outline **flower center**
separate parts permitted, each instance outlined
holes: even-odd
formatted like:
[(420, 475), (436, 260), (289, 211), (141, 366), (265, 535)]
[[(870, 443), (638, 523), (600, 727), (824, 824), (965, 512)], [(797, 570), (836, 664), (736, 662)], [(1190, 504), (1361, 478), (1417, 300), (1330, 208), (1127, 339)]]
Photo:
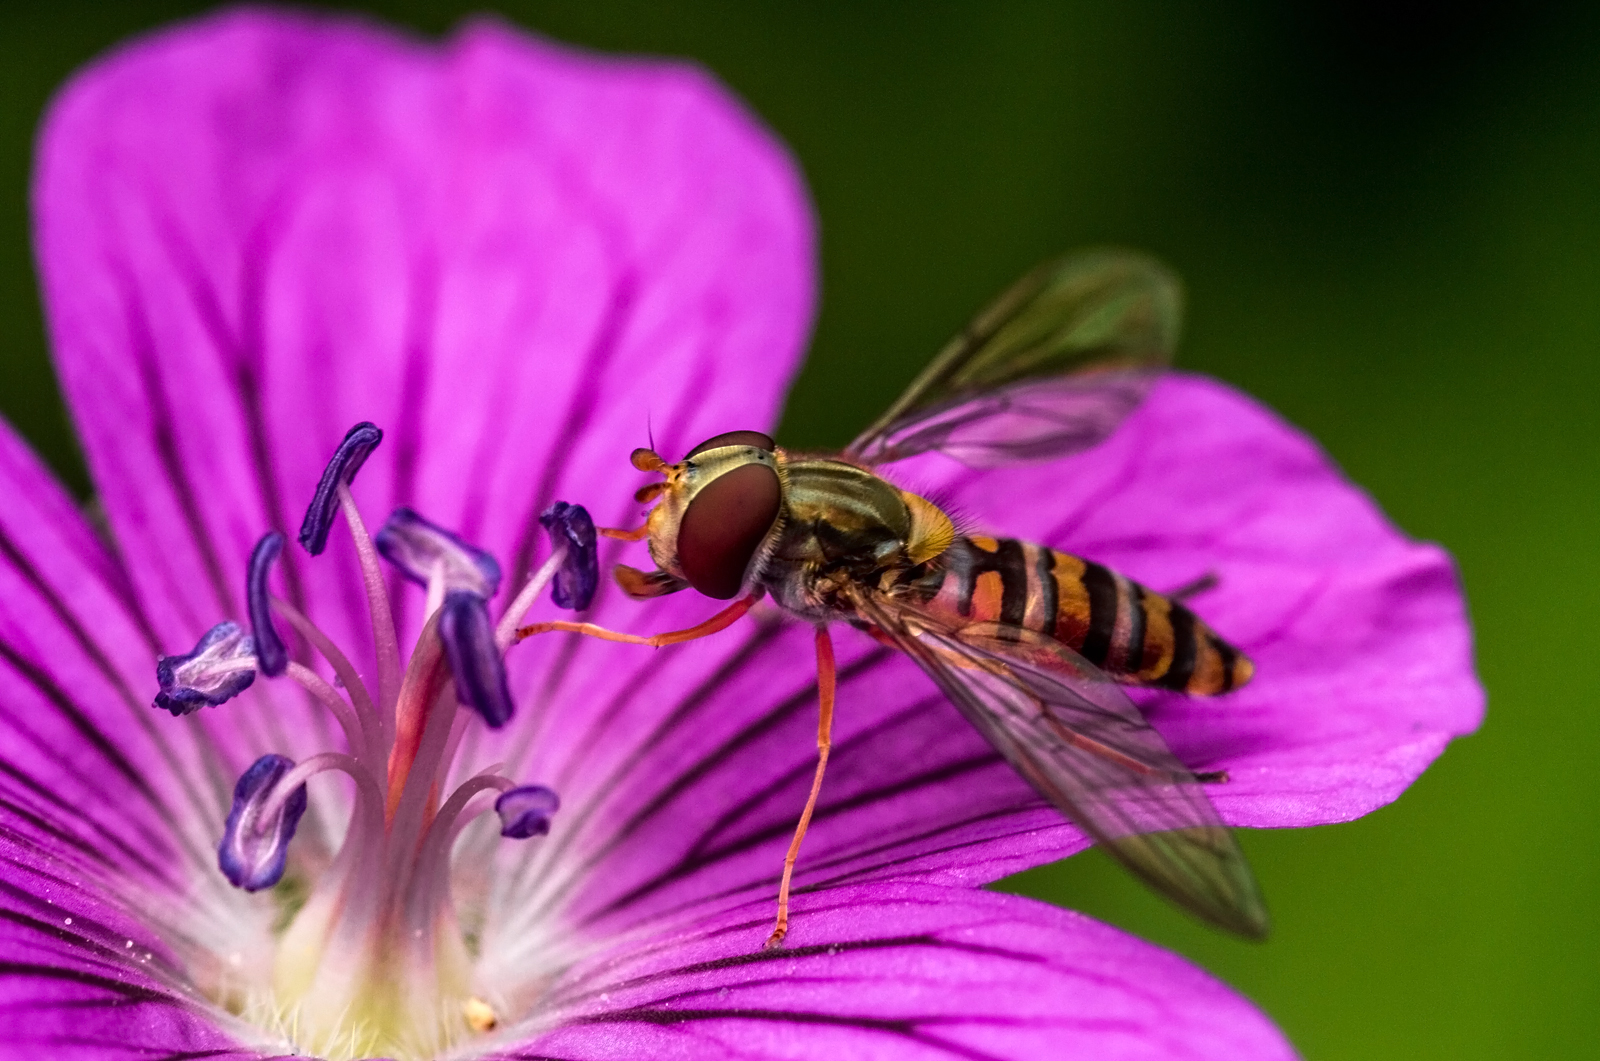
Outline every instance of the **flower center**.
[[(321, 553), (340, 512), (356, 544), (376, 645), (376, 688), (369, 688), (349, 659), (308, 617), (269, 590), (269, 578), (285, 540), (276, 530), (263, 536), (250, 557), (247, 592), (251, 633), (229, 620), (210, 630), (191, 653), (159, 661), (156, 705), (178, 715), (225, 702), (253, 683), (257, 674), (295, 681), (338, 722), (344, 744), (295, 761), (279, 754), (264, 754), (239, 777), (219, 847), (219, 868), (232, 884), (248, 892), (263, 892), (276, 909), (271, 975), (261, 977), (254, 997), (220, 999), (247, 1019), (286, 1032), (299, 1048), (333, 1059), (384, 1055), (408, 1059), (434, 1056), (505, 1018), (492, 992), (473, 984), (474, 945), (453, 900), (452, 852), (465, 827), (483, 815), (497, 814), (502, 838), (525, 839), (547, 833), (560, 800), (548, 787), (517, 783), (492, 765), (447, 791), (458, 747), (475, 718), (497, 729), (514, 714), (502, 656), (521, 617), (552, 581), (558, 605), (587, 608), (597, 581), (593, 525), (580, 507), (557, 504), (543, 518), (556, 544), (553, 552), (495, 624), (487, 609), (501, 578), (494, 558), (405, 508), (394, 511), (374, 539), (368, 534), (348, 487), (358, 468), (382, 437), (375, 425), (353, 427), (324, 473), (298, 538), (313, 556)], [(347, 827), (332, 859), (295, 858), (290, 845), (308, 802), (306, 781), (332, 770), (355, 782)], [(427, 589), (427, 621), (403, 668), (380, 556)], [(300, 637), (306, 662), (292, 658), (274, 623), (279, 618)]]

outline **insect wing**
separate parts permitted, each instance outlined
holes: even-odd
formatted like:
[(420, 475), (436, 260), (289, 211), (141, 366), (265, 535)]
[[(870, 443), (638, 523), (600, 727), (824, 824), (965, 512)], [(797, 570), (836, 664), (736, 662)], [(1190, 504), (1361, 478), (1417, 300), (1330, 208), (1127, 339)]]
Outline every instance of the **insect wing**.
[(1006, 291), (940, 352), (889, 410), (855, 440), (846, 452), (869, 463), (886, 463), (935, 449), (974, 467), (1050, 458), (1089, 448), (1108, 436), (1143, 398), (1173, 356), (1181, 318), (1181, 289), (1174, 275), (1150, 257), (1123, 250), (1095, 250), (1071, 254), (1039, 266)]
[[(960, 711), (1036, 790), (1149, 886), (1208, 922), (1250, 939), (1264, 938), (1269, 920), (1257, 883), (1232, 833), (1225, 827), (1193, 774), (1180, 762), (1121, 689), (1088, 661), (1056, 642), (1015, 630), (941, 628), (937, 621), (877, 595), (857, 591), (857, 610), (928, 673)], [(1024, 637), (1008, 648), (1001, 635)]]

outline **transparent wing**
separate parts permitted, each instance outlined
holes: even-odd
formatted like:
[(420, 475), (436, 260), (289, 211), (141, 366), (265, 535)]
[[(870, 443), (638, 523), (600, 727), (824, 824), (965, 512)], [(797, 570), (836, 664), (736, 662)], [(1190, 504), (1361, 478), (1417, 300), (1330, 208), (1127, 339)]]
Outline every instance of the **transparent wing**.
[(1269, 918), (1253, 874), (1231, 833), (1223, 824), (1195, 776), (1173, 754), (1123, 691), (1090, 662), (1051, 639), (991, 622), (957, 629), (865, 590), (853, 591), (858, 612), (919, 664), (966, 717), (1037, 791), (1150, 887), (1209, 923), (1254, 940), (1266, 936)]
[(943, 349), (894, 404), (853, 442), (846, 452), (869, 463), (885, 463), (936, 449), (975, 467), (1048, 458), (1089, 448), (1109, 435), (1140, 401), (1171, 358), (1180, 327), (1182, 297), (1178, 281), (1163, 265), (1146, 256), (1122, 249), (1081, 251), (1042, 264), (1006, 291)]

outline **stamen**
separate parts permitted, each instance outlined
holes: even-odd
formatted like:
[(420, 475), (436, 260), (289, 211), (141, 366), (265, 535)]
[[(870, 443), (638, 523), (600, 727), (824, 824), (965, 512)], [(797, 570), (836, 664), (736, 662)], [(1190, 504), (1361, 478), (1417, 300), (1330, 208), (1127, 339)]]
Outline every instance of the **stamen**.
[(426, 596), (423, 614), (430, 616), (437, 612), (442, 605), (447, 589), (444, 565), (436, 565), (426, 584)]
[(436, 776), (442, 781), (448, 777), (463, 739), (472, 725), (476, 715), (458, 711), (452, 719), (450, 731), (445, 742)]
[(278, 812), (294, 798), (294, 789), (304, 789), (305, 782), (319, 774), (335, 770), (345, 773), (357, 782), (361, 799), (380, 799), (381, 794), (370, 772), (351, 756), (335, 752), (324, 752), (310, 757), (296, 765), (276, 782), (273, 793), (262, 806), (262, 815), (270, 816)]
[(565, 563), (568, 550), (567, 546), (558, 541), (552, 554), (528, 581), (502, 616), (496, 628), (496, 645), (502, 653), (512, 644), (524, 616)]
[(497, 773), (502, 764), (496, 764), (462, 783), (447, 799), (429, 824), (418, 852), (415, 874), (411, 881), (411, 908), (408, 915), (415, 926), (420, 927), (430, 918), (439, 898), (438, 891), (448, 879), (450, 851), (459, 833), (474, 818), (489, 808), (482, 806), (467, 814), (462, 814), (470, 800), (484, 790), (508, 791), (515, 783)]
[(467, 590), (454, 590), (447, 593), (440, 611), (439, 636), (444, 645), (455, 684), (457, 700), (477, 711), (491, 728), (500, 728), (511, 718), (514, 707), (509, 690), (503, 658), (496, 641), (484, 598)]
[(502, 820), (502, 836), (514, 839), (524, 839), (548, 834), (551, 817), (559, 807), (559, 799), (553, 790), (539, 785), (516, 786), (514, 782), (498, 773), (503, 763), (485, 769), (456, 788), (429, 826), (417, 859), (419, 870), (413, 889), (412, 921), (419, 925), (438, 900), (437, 890), (443, 886), (448, 875), (450, 851), (461, 832), (472, 820), (491, 809), (487, 803), (468, 808), (469, 801), (485, 790), (497, 790), (502, 794), (491, 804)]
[(349, 750), (359, 759), (373, 759), (373, 753), (363, 720), (357, 710), (344, 700), (333, 687), (313, 671), (299, 663), (289, 662), (287, 674), (309, 692), (334, 715), (344, 732)]
[(286, 601), (273, 597), (272, 607), (329, 663), (346, 692), (362, 721), (363, 727), (376, 737), (382, 734), (381, 720), (367, 688), (346, 656), (319, 628)]
[(402, 507), (392, 513), (374, 539), (377, 550), (411, 581), (426, 586), (441, 578), (446, 592), (458, 589), (471, 591), (486, 599), (497, 591), (501, 577), (500, 567), (490, 554), (472, 545), (453, 533), (427, 520), (408, 508)]
[(554, 541), (567, 545), (567, 556), (555, 577), (551, 597), (558, 606), (576, 611), (586, 609), (591, 603), (599, 583), (596, 530), (592, 518), (582, 506), (558, 501), (541, 514), (540, 521)]
[[(247, 581), (248, 626), (228, 621), (210, 630), (190, 654), (160, 658), (155, 705), (179, 716), (235, 696), (262, 674), (292, 678), (338, 721), (348, 750), (308, 754), (298, 763), (280, 754), (263, 755), (240, 776), (218, 850), (218, 865), (228, 881), (249, 892), (271, 889), (285, 878), (292, 840), (308, 805), (306, 780), (327, 770), (342, 770), (356, 781), (357, 791), (336, 853), (308, 849), (296, 856), (294, 884), (310, 887), (275, 933), (269, 1004), (295, 1023), (297, 1043), (319, 1054), (350, 1034), (348, 1053), (368, 1056), (352, 1036), (433, 1057), (465, 1034), (460, 1008), (472, 998), (470, 938), (454, 911), (452, 854), (464, 828), (495, 811), (503, 838), (524, 839), (547, 834), (560, 800), (547, 786), (519, 785), (489, 766), (452, 790), (446, 786), (467, 733), (479, 737), (478, 716), (491, 728), (502, 727), (514, 713), (503, 655), (522, 618), (547, 586), (560, 607), (585, 609), (598, 589), (597, 529), (580, 505), (556, 504), (540, 518), (552, 537), (551, 555), (523, 588), (496, 629), (486, 603), (499, 587), (502, 571), (491, 555), (407, 508), (396, 509), (373, 540), (348, 485), (383, 435), (366, 422), (350, 430), (326, 469), (299, 533), (312, 555), (324, 550), (336, 507), (342, 512), (353, 540), (371, 615), (376, 658), (375, 690), (331, 639), (290, 603), (269, 593), (269, 581), (286, 539), (275, 530), (260, 538), (250, 556)], [(403, 668), (382, 559), (428, 589), (429, 607), (420, 636)], [(273, 614), (284, 619), (328, 666), (292, 661)]]
[(267, 580), (273, 565), (281, 552), (285, 538), (279, 531), (269, 531), (257, 542), (249, 560), (247, 576), (247, 605), (252, 627), (259, 669), (268, 677), (276, 677), (283, 674), (288, 662), (288, 651), (272, 624), (270, 601)]
[(553, 814), (560, 808), (559, 796), (547, 787), (539, 785), (527, 785), (510, 789), (499, 796), (494, 806), (502, 824), (501, 835), (508, 838), (519, 839), (548, 834)]
[(336, 492), (356, 549), (373, 628), (378, 675), (379, 697), (386, 737), (391, 735), (401, 679), (398, 641), (384, 577), (377, 553), (347, 484), (340, 483)]
[(157, 664), (157, 676), (161, 691), (155, 697), (154, 706), (168, 711), (175, 717), (186, 715), (206, 705), (217, 706), (237, 695), (252, 684), (257, 674), (254, 641), (237, 623), (230, 620), (218, 624), (205, 634), (190, 654), (159, 657)]
[[(218, 851), (219, 868), (231, 883), (251, 893), (275, 885), (285, 870), (288, 847), (307, 805), (304, 784), (295, 787), (285, 800), (274, 801), (270, 799), (278, 782), (294, 768), (293, 761), (281, 755), (267, 754), (256, 760), (239, 779), (235, 786), (232, 806)], [(272, 813), (267, 814), (268, 804), (272, 804)]]
[(311, 555), (318, 555), (324, 550), (338, 500), (339, 487), (349, 485), (368, 456), (382, 439), (382, 431), (370, 422), (361, 422), (351, 428), (326, 466), (302, 523), (298, 539)]

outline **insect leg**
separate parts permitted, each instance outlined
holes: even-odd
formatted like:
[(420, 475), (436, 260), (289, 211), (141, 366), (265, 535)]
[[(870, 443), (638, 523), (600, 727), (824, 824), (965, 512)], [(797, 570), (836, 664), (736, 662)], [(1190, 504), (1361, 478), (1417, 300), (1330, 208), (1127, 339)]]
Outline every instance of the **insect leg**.
[(779, 893), (775, 928), (764, 944), (762, 949), (770, 949), (780, 945), (788, 930), (788, 905), (792, 873), (802, 841), (808, 829), (819, 794), (831, 748), (831, 734), (836, 685), (836, 668), (831, 638), (825, 625), (818, 625), (816, 637), (819, 700), (818, 761), (811, 789), (785, 858)]
[(690, 628), (649, 636), (629, 634), (611, 630), (594, 624), (565, 621), (548, 621), (523, 626), (516, 631), (513, 644), (536, 634), (554, 631), (570, 631), (611, 641), (658, 647), (698, 639), (721, 631), (743, 616), (757, 600), (757, 595), (753, 594), (739, 600), (707, 620)]
[(648, 523), (632, 530), (628, 530), (616, 528), (600, 527), (595, 528), (599, 534), (608, 538), (626, 541), (639, 541), (645, 539), (648, 535)]
[(1178, 602), (1186, 602), (1190, 599), (1214, 588), (1220, 584), (1220, 579), (1216, 572), (1210, 571), (1164, 595)]

